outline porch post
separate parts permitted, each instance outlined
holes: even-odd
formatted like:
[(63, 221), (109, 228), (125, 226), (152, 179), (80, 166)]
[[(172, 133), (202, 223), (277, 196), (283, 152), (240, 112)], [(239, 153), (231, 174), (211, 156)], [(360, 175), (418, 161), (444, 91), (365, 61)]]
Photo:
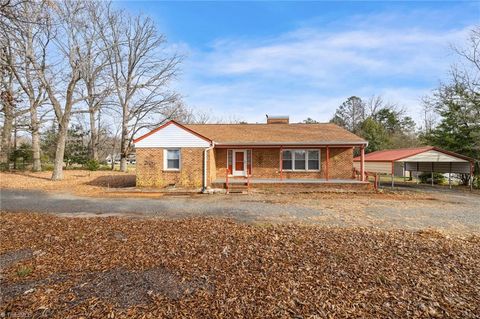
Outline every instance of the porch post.
[[(229, 171), (229, 149), (227, 149), (227, 154), (226, 169), (226, 174), (227, 174), (226, 178), (228, 179), (228, 176), (230, 172)], [(233, 150), (232, 153), (232, 159), (231, 157), (232, 163), (232, 173), (233, 171)]]
[(280, 149), (279, 159), (280, 163), (280, 179), (283, 180), (283, 146), (281, 146)]
[(365, 152), (365, 148), (363, 144), (361, 147), (361, 157), (360, 168), (361, 180), (362, 182), (365, 181), (365, 173), (364, 164)]
[(329, 179), (329, 162), (330, 154), (330, 150), (329, 146), (326, 146), (326, 162), (325, 173), (325, 177), (328, 182)]

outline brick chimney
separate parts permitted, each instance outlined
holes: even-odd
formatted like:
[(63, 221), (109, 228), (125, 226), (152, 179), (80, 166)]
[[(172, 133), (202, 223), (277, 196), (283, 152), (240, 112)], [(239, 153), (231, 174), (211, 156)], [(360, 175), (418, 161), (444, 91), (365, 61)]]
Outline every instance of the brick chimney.
[(289, 124), (289, 116), (270, 116), (266, 115), (267, 119), (267, 124)]

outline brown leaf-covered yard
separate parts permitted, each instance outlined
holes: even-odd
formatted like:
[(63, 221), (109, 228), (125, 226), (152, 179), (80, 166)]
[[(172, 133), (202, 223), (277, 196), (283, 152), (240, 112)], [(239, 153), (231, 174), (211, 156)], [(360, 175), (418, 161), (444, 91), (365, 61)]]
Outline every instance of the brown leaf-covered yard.
[[(66, 171), (66, 179), (60, 182), (49, 181), (49, 173), (0, 173), (1, 204), (16, 209), (0, 212), (0, 317), (47, 318), (403, 318), (479, 318), (480, 307), (480, 222), (477, 210), (479, 201), (478, 194), (430, 192), (339, 193), (255, 193), (243, 196), (207, 195), (190, 195), (180, 198), (171, 198), (152, 191), (137, 193), (134, 175), (115, 172)], [(94, 217), (98, 208), (127, 206), (144, 211), (139, 215), (119, 211), (99, 214), (107, 217)], [(73, 203), (81, 210), (75, 214), (63, 210), (75, 210)], [(27, 205), (30, 212), (20, 211)]]
[(431, 317), (476, 318), (480, 312), (480, 240), (477, 235), (465, 238), (447, 237), (435, 232), (388, 231), (371, 229), (350, 229), (292, 225), (260, 226), (241, 224), (229, 220), (203, 218), (172, 221), (149, 218), (68, 218), (29, 213), (1, 213), (0, 218), (0, 265), (2, 269), (0, 314), (13, 316), (59, 318), (127, 318), (131, 317), (154, 318), (332, 318), (356, 317), (369, 318), (427, 318)]

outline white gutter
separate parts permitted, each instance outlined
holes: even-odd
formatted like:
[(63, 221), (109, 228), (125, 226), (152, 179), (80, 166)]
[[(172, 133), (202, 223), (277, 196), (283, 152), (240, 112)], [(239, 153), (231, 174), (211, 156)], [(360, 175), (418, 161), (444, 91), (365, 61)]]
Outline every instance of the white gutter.
[(210, 147), (204, 149), (204, 161), (203, 180), (203, 184), (202, 193), (205, 193), (207, 189), (207, 157), (208, 151), (209, 151), (214, 148), (214, 143), (213, 141)]
[(357, 146), (368, 145), (368, 141), (349, 142), (343, 141), (328, 141), (324, 142), (312, 141), (307, 141), (303, 142), (236, 142), (230, 143), (226, 142), (220, 143), (216, 143), (216, 145), (221, 146), (234, 146), (238, 145), (259, 146), (277, 146), (294, 145), (296, 146), (311, 145), (328, 146), (326, 145), (343, 146)]

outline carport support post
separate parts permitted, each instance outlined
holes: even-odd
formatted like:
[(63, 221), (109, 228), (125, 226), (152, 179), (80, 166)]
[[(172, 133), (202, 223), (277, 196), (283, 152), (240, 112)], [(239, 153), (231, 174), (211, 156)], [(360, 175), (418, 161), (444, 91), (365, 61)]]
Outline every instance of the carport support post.
[(449, 179), (448, 181), (449, 185), (450, 190), (451, 188), (451, 176), (452, 164), (450, 161), (449, 166)]
[(419, 162), (415, 163), (417, 164), (416, 167), (417, 165), (416, 172), (416, 184), (419, 184)]
[(431, 186), (434, 186), (434, 178), (433, 165), (433, 161), (431, 164)]
[(394, 163), (392, 160), (391, 167), (391, 187), (393, 190), (394, 186)]
[(474, 163), (472, 162), (470, 162), (470, 191), (473, 191), (473, 181), (474, 167)]

